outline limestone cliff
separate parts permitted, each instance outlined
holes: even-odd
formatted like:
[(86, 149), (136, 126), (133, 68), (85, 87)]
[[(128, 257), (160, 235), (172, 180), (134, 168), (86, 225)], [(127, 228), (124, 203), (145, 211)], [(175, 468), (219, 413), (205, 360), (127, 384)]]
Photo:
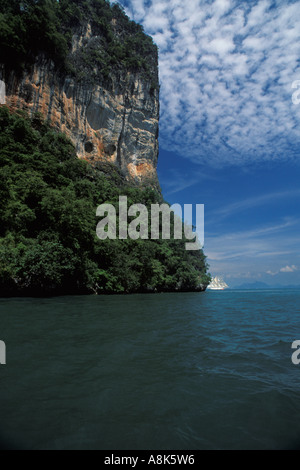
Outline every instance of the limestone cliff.
[[(126, 67), (121, 59), (108, 69), (103, 62), (103, 51), (107, 46), (102, 33), (93, 22), (86, 21), (72, 30), (72, 36), (67, 56), (69, 68), (65, 70), (43, 52), (37, 54), (32, 62), (21, 70), (16, 70), (10, 65), (3, 64), (0, 68), (0, 78), (6, 82), (6, 104), (14, 110), (23, 109), (32, 115), (39, 112), (56, 128), (67, 135), (74, 144), (79, 158), (84, 159), (98, 167), (107, 162), (116, 165), (127, 180), (138, 185), (150, 185), (159, 187), (156, 170), (158, 154), (159, 96), (157, 54), (149, 58), (150, 73), (146, 74), (137, 67)], [(115, 18), (109, 22), (115, 38), (122, 38), (125, 34)]]

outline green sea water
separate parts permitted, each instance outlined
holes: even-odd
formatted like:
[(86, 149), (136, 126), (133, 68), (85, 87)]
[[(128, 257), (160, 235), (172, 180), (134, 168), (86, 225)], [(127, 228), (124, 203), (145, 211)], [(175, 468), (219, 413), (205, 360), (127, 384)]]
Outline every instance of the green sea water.
[(0, 365), (0, 432), (3, 447), (32, 449), (177, 450), (217, 449), (281, 449), (300, 448), (300, 366), (292, 364), (292, 342), (300, 339), (300, 290), (270, 290), (266, 291), (235, 291), (177, 294), (89, 297), (64, 297), (49, 299), (0, 299), (0, 339), (6, 343), (7, 365)]

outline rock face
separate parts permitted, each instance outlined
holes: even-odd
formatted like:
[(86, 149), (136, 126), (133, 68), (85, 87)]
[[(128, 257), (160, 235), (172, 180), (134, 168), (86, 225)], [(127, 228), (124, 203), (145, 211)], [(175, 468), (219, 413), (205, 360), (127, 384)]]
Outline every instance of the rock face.
[[(102, 163), (111, 163), (117, 166), (128, 181), (138, 185), (148, 185), (159, 188), (156, 170), (158, 157), (159, 93), (159, 87), (153, 87), (153, 83), (139, 72), (128, 71), (124, 74), (112, 74), (108, 82), (83, 79), (59, 72), (52, 61), (44, 55), (39, 55), (34, 63), (19, 75), (13, 70), (6, 70), (3, 66), (0, 78), (6, 82), (6, 104), (14, 110), (19, 109), (26, 110), (31, 115), (39, 112), (57, 129), (67, 135), (74, 144), (79, 158), (83, 159), (100, 168)], [(87, 26), (73, 36), (70, 58), (74, 58), (96, 41), (91, 32), (91, 25)], [(158, 67), (156, 62), (156, 70), (154, 70), (158, 81)], [(101, 69), (96, 71), (101, 74)]]

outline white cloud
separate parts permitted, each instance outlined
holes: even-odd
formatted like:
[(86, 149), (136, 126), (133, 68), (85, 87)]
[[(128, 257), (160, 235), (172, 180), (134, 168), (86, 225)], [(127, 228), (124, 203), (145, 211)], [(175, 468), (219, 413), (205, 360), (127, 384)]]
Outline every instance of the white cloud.
[(294, 265), (290, 266), (287, 266), (283, 268), (280, 269), (280, 272), (285, 273), (292, 273), (298, 270), (298, 268)]
[(231, 1), (229, 0), (215, 0), (215, 1), (212, 6), (212, 8), (215, 14), (221, 16), (225, 14), (231, 7)]
[(226, 57), (226, 53), (227, 54), (235, 49), (235, 46), (232, 40), (232, 38), (217, 38), (210, 41), (208, 45), (207, 43), (206, 50), (207, 50), (212, 53), (216, 53), (222, 56)]
[(265, 273), (268, 274), (272, 276), (275, 276), (279, 274), (280, 273), (293, 273), (299, 270), (298, 269), (295, 265), (291, 265), (293, 266), (287, 266), (282, 268), (278, 271), (273, 271), (269, 270)]
[(144, 25), (146, 32), (152, 35), (160, 48), (161, 109), (160, 144), (162, 148), (176, 152), (194, 161), (214, 166), (220, 166), (228, 164), (243, 165), (253, 162), (294, 159), (299, 158), (300, 130), (300, 107), (292, 103), (292, 83), (300, 77), (300, 30), (299, 26), (300, 2), (261, 0), (252, 2), (237, 0), (217, 0), (210, 2), (203, 0), (126, 0), (127, 14)]

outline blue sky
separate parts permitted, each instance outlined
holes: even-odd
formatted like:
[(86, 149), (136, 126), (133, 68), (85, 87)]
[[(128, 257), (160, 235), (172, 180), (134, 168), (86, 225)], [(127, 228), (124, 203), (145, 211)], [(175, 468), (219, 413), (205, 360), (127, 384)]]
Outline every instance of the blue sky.
[(300, 78), (300, 1), (263, 0), (255, 1), (225, 0), (121, 0), (129, 17), (143, 25), (159, 47), (160, 57), (161, 107), (159, 177), (165, 198), (169, 203), (205, 204), (205, 250), (213, 275), (222, 275), (229, 285), (233, 287), (242, 283), (260, 281), (273, 285), (300, 284), (300, 253), (299, 249), (300, 217), (300, 104), (293, 104), (293, 83)]

